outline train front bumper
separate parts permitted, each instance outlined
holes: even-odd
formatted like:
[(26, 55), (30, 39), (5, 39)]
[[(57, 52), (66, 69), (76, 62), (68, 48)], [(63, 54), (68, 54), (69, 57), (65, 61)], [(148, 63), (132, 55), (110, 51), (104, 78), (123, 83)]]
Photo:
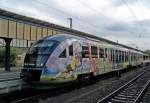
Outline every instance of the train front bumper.
[(34, 70), (36, 69), (22, 69), (20, 75), (21, 78), (25, 81), (40, 81), (40, 78), (42, 71), (41, 69), (37, 70), (38, 69)]

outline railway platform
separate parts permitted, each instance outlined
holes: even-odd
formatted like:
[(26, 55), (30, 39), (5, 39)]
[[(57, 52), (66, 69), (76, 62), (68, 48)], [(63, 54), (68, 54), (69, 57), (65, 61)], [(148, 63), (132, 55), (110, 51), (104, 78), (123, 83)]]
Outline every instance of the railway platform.
[(5, 73), (17, 72), (21, 72), (20, 71), (22, 67), (12, 67), (11, 66), (10, 71), (6, 71), (4, 67), (2, 67), (4, 68), (0, 67), (0, 74)]
[(0, 68), (0, 81), (14, 78), (20, 78), (20, 72), (21, 68), (19, 67), (20, 68), (14, 67), (13, 68), (12, 66), (11, 71), (5, 71), (5, 69), (4, 68)]
[(21, 78), (19, 77), (20, 73), (19, 71), (14, 71), (12, 72), (8, 72), (0, 73), (0, 81), (5, 79), (6, 80), (12, 78)]
[(8, 72), (7, 70), (7, 72), (3, 71), (2, 70), (1, 68), (0, 71), (1, 69), (0, 73), (0, 94), (8, 93), (12, 91), (21, 90), (23, 87), (24, 89), (25, 82), (23, 82), (20, 78), (20, 70), (16, 69), (18, 68), (12, 68), (14, 69), (10, 69), (12, 70)]

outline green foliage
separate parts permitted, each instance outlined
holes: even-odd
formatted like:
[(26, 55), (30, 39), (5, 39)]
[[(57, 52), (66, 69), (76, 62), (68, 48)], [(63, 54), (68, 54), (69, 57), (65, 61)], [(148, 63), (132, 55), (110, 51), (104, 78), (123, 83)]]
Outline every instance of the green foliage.
[(5, 56), (4, 52), (5, 54), (5, 52), (3, 47), (0, 47), (0, 67), (4, 66)]
[(12, 67), (13, 66), (17, 66), (17, 59), (19, 52), (20, 51), (16, 48), (12, 48), (11, 51), (11, 59), (10, 59)]
[[(11, 48), (10, 54), (11, 58), (10, 57), (11, 65), (12, 66), (17, 66), (17, 58), (20, 53), (20, 50), (17, 48)], [(4, 67), (5, 63), (5, 48), (4, 47), (0, 47), (0, 67)]]

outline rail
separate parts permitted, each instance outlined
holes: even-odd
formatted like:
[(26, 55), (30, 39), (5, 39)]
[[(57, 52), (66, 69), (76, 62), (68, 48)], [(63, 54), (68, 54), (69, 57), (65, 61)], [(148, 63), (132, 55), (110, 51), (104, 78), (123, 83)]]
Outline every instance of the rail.
[(14, 78), (2, 79), (0, 79), (0, 82), (5, 82), (7, 81), (18, 80), (22, 78), (18, 77), (14, 77)]
[(150, 79), (145, 85), (142, 90), (141, 92), (138, 96), (134, 102), (134, 103), (138, 103), (139, 102), (146, 91), (150, 84)]
[(23, 88), (26, 88), (26, 83), (25, 82), (21, 80), (21, 78), (17, 76), (18, 77), (14, 77), (4, 78), (0, 79), (0, 94), (11, 93), (9, 92), (20, 90)]
[[(150, 69), (149, 67), (145, 67), (148, 68), (149, 68), (149, 69), (146, 70), (131, 80), (124, 85), (122, 86), (118, 89), (108, 95), (102, 99), (97, 102), (98, 103), (105, 103), (111, 100), (112, 99), (118, 94), (122, 91), (126, 89), (125, 88), (129, 86), (135, 81), (138, 79), (144, 74), (148, 71), (150, 70)], [(145, 89), (146, 87), (144, 86), (146, 86), (148, 85), (143, 86), (145, 87), (145, 88), (142, 89), (142, 91), (137, 97), (134, 101), (134, 103), (139, 100), (142, 94), (143, 92), (144, 94)], [(120, 101), (118, 100), (118, 102), (122, 102)], [(117, 102), (117, 101), (116, 100), (116, 102)], [(110, 101), (110, 103), (111, 103), (111, 102)], [(112, 101), (112, 103), (113, 103), (113, 102)]]

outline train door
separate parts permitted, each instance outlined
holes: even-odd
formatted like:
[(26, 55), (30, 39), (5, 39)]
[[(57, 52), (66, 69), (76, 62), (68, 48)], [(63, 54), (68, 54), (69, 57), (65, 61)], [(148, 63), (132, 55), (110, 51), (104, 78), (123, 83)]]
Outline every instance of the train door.
[(76, 74), (82, 74), (82, 46), (80, 42), (76, 41), (74, 41), (73, 44), (73, 56), (74, 60), (73, 60), (75, 64), (75, 70)]
[(83, 44), (82, 47), (82, 73), (88, 73), (92, 71), (90, 71), (91, 67), (91, 64), (89, 58), (90, 58), (89, 53), (90, 53), (89, 50), (89, 46), (85, 44)]
[(68, 72), (66, 68), (68, 64), (67, 55), (67, 48), (64, 48), (63, 50), (58, 57), (59, 58), (57, 62), (58, 62), (58, 65), (56, 65), (57, 68), (59, 73), (55, 76), (61, 78), (63, 78), (61, 79), (69, 77), (68, 76)]
[(67, 59), (66, 64), (67, 62), (66, 67), (66, 68), (68, 75), (68, 77), (72, 77), (72, 78), (76, 79), (77, 76), (76, 71), (77, 62), (77, 58), (75, 58), (74, 53), (75, 53), (74, 50), (75, 50), (74, 47), (74, 43), (72, 43), (72, 45), (71, 43), (67, 49), (66, 47)]
[(119, 58), (118, 54), (118, 50), (116, 48), (115, 53), (115, 69), (119, 68), (118, 67), (118, 58)]
[(75, 43), (72, 43), (74, 44), (71, 44), (65, 48), (64, 49), (60, 55), (59, 56), (59, 60), (60, 62), (58, 66), (62, 69), (58, 75), (59, 77), (70, 78), (75, 78), (77, 77), (76, 74), (80, 74), (81, 73), (80, 69), (81, 71), (81, 61), (83, 60), (80, 60), (81, 58), (80, 54), (81, 52), (79, 47), (81, 46), (76, 46), (79, 44)]
[(109, 72), (111, 67), (110, 56), (110, 48), (107, 48), (107, 52), (106, 50), (107, 55), (107, 59), (105, 72)]
[(124, 68), (124, 62), (125, 64), (124, 59), (124, 51), (122, 51), (122, 68)]
[(133, 53), (131, 51), (131, 63), (132, 67), (134, 63), (133, 60)]
[(111, 49), (109, 48), (105, 48), (105, 58), (106, 56), (105, 61), (105, 72), (109, 72), (111, 69), (112, 64), (111, 61)]
[(123, 52), (123, 68), (126, 68), (125, 57), (125, 51), (121, 51)]
[(118, 69), (119, 61), (119, 50), (116, 50), (116, 68), (114, 69)]
[(107, 48), (104, 48), (104, 52), (105, 56), (104, 61), (104, 71), (102, 72), (106, 72), (108, 63), (107, 62)]
[(104, 48), (100, 47), (99, 50), (99, 57), (98, 64), (99, 74), (102, 74), (104, 71), (104, 56), (105, 58), (104, 53)]
[(108, 58), (109, 62), (108, 71), (111, 71), (112, 69), (112, 48), (109, 48), (108, 51)]
[(91, 46), (91, 53), (90, 60), (92, 68), (91, 68), (93, 73), (95, 74), (93, 75), (97, 75), (99, 71), (98, 70), (98, 50), (96, 45), (94, 46), (95, 45)]
[(116, 50), (112, 49), (112, 69), (115, 69), (115, 51)]
[(113, 61), (113, 49), (111, 47), (110, 54), (111, 58), (110, 56), (111, 64), (111, 71), (113, 68), (113, 64), (114, 66)]
[(122, 67), (122, 52), (123, 51), (119, 50), (119, 63), (118, 68), (121, 69)]
[(131, 60), (130, 56), (130, 52), (128, 50), (128, 63), (130, 67), (131, 63), (129, 62), (131, 62), (130, 58)]

